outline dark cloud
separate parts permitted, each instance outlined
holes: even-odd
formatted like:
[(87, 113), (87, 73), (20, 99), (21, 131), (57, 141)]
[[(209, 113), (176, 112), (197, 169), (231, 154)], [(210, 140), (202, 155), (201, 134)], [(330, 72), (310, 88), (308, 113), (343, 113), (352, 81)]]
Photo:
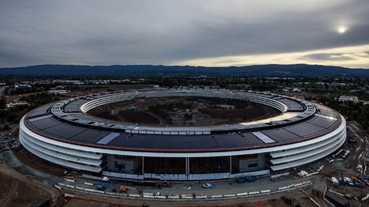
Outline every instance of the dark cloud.
[[(227, 56), (297, 52), (330, 48), (369, 44), (369, 4), (363, 0), (330, 0), (324, 1), (314, 0), (303, 2), (290, 0), (260, 1), (211, 1), (171, 1), (167, 0), (151, 1), (127, 1), (109, 0), (105, 1), (91, 0), (59, 1), (36, 0), (32, 1), (16, 1), (2, 1), (0, 9), (0, 56), (0, 66), (12, 66), (49, 63), (71, 64), (171, 64), (196, 58), (220, 57)], [(336, 28), (341, 25), (348, 26), (346, 34), (338, 34)], [(316, 59), (327, 59), (329, 55), (318, 54), (305, 58)]]

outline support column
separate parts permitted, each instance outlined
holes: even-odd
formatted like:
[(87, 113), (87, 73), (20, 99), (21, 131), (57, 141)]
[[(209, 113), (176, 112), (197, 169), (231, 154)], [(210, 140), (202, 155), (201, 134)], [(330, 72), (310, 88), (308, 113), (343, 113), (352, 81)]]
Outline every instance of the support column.
[(145, 169), (144, 161), (144, 157), (142, 155), (142, 175), (144, 175), (144, 167)]
[(232, 174), (232, 156), (228, 157), (230, 158), (230, 163), (229, 161), (230, 165), (229, 167), (230, 167), (229, 173)]
[(190, 175), (190, 158), (188, 157), (184, 158), (186, 159), (185, 163), (186, 167), (186, 176), (188, 180), (188, 176)]

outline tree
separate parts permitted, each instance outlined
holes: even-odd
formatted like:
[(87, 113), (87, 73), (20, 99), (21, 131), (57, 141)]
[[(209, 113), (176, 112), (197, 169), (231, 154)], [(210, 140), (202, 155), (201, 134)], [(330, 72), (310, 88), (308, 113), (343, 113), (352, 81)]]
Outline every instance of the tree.
[(0, 99), (0, 109), (2, 109), (6, 108), (6, 100), (4, 97)]

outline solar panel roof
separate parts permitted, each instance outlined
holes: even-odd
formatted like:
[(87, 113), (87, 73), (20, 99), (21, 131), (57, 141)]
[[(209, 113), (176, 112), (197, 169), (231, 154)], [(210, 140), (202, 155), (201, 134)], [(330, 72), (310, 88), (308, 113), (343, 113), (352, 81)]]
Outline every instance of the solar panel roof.
[(315, 117), (308, 121), (308, 123), (318, 126), (325, 128), (329, 128), (330, 127), (336, 123), (336, 120), (324, 118), (324, 117), (315, 116)]
[(56, 120), (52, 117), (44, 117), (44, 118), (33, 121), (31, 121), (31, 124), (35, 126), (36, 128), (40, 129), (44, 129), (57, 125), (61, 124), (60, 122)]
[(284, 129), (289, 131), (300, 136), (305, 136), (320, 132), (324, 130), (324, 128), (314, 125), (307, 123), (302, 123), (304, 124), (299, 124), (286, 127)]
[(262, 132), (270, 137), (271, 137), (276, 141), (280, 141), (289, 140), (297, 138), (301, 138), (302, 137), (296, 134), (286, 130), (283, 128), (275, 128), (277, 129), (263, 130)]
[[(119, 147), (127, 149), (136, 148), (136, 149), (179, 150), (183, 149), (194, 150), (214, 150), (229, 149), (266, 146), (271, 145), (279, 145), (300, 140), (303, 138), (310, 138), (333, 130), (335, 126), (340, 123), (340, 118), (338, 114), (332, 111), (326, 110), (321, 110), (317, 112), (315, 116), (305, 116), (289, 122), (284, 122), (284, 125), (268, 124), (264, 124), (266, 128), (260, 129), (253, 128), (254, 126), (243, 128), (243, 131), (224, 133), (226, 132), (198, 135), (186, 135), (186, 131), (178, 135), (171, 134), (172, 132), (164, 126), (161, 127), (166, 134), (141, 134), (137, 133), (133, 134), (125, 132), (125, 128), (117, 128), (113, 130), (106, 128), (96, 128), (91, 120), (85, 123), (83, 118), (90, 119), (91, 115), (80, 113), (73, 113), (74, 119), (82, 118), (81, 123), (74, 123), (63, 121), (51, 114), (47, 115), (47, 111), (53, 104), (49, 104), (36, 109), (29, 113), (27, 123), (33, 130), (56, 138), (88, 145), (87, 144), (111, 147)], [(89, 100), (81, 99), (67, 104), (64, 109), (66, 111), (75, 112), (81, 105)], [(283, 97), (277, 99), (286, 104), (292, 109), (299, 110), (303, 106), (296, 101)], [(257, 137), (253, 132), (261, 132), (265, 137)], [(132, 129), (139, 130), (142, 126), (132, 126)], [(174, 130), (181, 131), (182, 127), (172, 127)], [(275, 142), (262, 141), (266, 137)], [(107, 123), (105, 119), (101, 119), (103, 123)], [(82, 122), (89, 126), (81, 126)], [(225, 129), (230, 125), (224, 125)], [(99, 117), (93, 120), (98, 121)], [(203, 127), (207, 130), (207, 125)], [(208, 126), (210, 131), (212, 126)], [(291, 123), (298, 120), (299, 122)], [(328, 117), (335, 117), (333, 119)]]
[(80, 106), (89, 101), (89, 100), (80, 99), (78, 100), (77, 100), (68, 104), (64, 107), (64, 111), (67, 112), (75, 112), (80, 111)]
[(82, 132), (87, 130), (84, 128), (69, 125), (59, 124), (61, 125), (57, 125), (44, 129), (43, 130), (43, 131), (57, 136), (59, 137), (63, 137), (64, 138), (69, 139), (77, 134), (81, 133)]
[(86, 129), (88, 130), (81, 131), (70, 138), (72, 140), (84, 142), (89, 143), (95, 143), (99, 140), (100, 140), (104, 137), (111, 133), (112, 132), (106, 131), (104, 131), (92, 129)]
[(288, 107), (288, 111), (303, 111), (304, 109), (302, 105), (298, 102), (287, 98), (281, 98), (283, 99), (279, 99), (277, 100), (283, 103)]
[(51, 104), (47, 104), (37, 108), (31, 111), (28, 116), (31, 118), (34, 117), (47, 114), (49, 113), (48, 110), (54, 103), (49, 103)]

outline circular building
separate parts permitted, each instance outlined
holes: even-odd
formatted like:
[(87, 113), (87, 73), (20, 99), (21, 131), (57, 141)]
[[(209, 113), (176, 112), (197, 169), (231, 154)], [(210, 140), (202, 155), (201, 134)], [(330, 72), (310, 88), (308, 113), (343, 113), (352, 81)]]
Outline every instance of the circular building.
[[(86, 95), (42, 106), (33, 110), (23, 117), (20, 122), (20, 142), (31, 153), (43, 159), (66, 168), (105, 176), (128, 179), (196, 180), (219, 179), (233, 178), (242, 175), (262, 175), (297, 167), (324, 158), (341, 147), (346, 139), (346, 121), (339, 113), (323, 106), (294, 98), (268, 93), (262, 93), (250, 91), (237, 91), (202, 89), (157, 89), (159, 90), (119, 92)], [(87, 112), (100, 106), (132, 100), (140, 98), (148, 101), (152, 98), (167, 98), (170, 97), (196, 97), (244, 100), (271, 107), (279, 111), (279, 115), (254, 121), (231, 123), (186, 126), (138, 124), (109, 120), (90, 115)]]

